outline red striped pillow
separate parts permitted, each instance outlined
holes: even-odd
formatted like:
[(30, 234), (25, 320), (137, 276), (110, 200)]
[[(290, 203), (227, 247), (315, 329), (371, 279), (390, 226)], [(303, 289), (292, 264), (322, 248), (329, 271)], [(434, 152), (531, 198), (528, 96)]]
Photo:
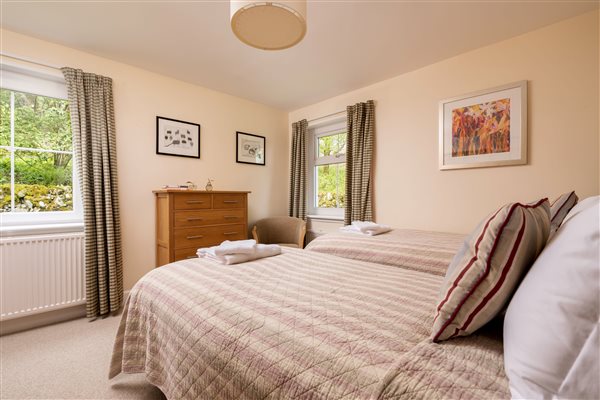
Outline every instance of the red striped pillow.
[(551, 235), (561, 226), (562, 222), (571, 209), (578, 203), (578, 197), (573, 190), (572, 192), (565, 193), (560, 196), (552, 203), (550, 207), (551, 221)]
[(441, 289), (432, 331), (432, 341), (437, 342), (459, 336), (467, 336), (481, 327), (497, 315), (509, 300), (527, 269), (531, 266), (546, 243), (550, 228), (550, 206), (547, 198), (531, 204), (511, 203), (504, 206), (483, 221), (466, 241), (450, 265)]

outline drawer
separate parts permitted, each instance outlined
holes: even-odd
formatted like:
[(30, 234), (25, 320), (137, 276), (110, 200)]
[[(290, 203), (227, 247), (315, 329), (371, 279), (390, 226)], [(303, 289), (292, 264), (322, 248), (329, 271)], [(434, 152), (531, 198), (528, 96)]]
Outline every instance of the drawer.
[(198, 249), (195, 247), (191, 247), (193, 248), (190, 248), (175, 250), (174, 255), (174, 261), (176, 261), (194, 258), (198, 258), (196, 253)]
[(213, 194), (213, 209), (219, 209), (244, 208), (246, 204), (246, 194)]
[(196, 209), (207, 209), (211, 208), (212, 204), (212, 199), (211, 194), (201, 194), (195, 193), (193, 194), (179, 193), (174, 196), (174, 206), (175, 210)]
[(228, 225), (206, 227), (186, 228), (174, 229), (174, 249), (183, 249), (191, 247), (197, 248), (217, 245), (226, 240), (239, 240), (246, 239), (247, 237), (246, 229), (244, 224), (234, 224)]
[(210, 210), (188, 211), (176, 211), (174, 214), (174, 227), (179, 228), (183, 227), (200, 226), (223, 224), (228, 224), (245, 223), (244, 209), (234, 209), (232, 210)]

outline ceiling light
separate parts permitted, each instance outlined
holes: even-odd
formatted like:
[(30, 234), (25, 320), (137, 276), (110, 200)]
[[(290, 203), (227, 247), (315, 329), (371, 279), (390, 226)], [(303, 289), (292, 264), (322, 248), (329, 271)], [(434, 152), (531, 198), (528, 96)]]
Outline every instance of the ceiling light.
[(306, 0), (298, 1), (278, 1), (274, 2), (246, 1), (238, 1), (230, 0), (230, 14), (231, 26), (234, 33), (241, 41), (253, 47), (265, 50), (277, 50), (289, 48), (300, 42), (306, 34)]

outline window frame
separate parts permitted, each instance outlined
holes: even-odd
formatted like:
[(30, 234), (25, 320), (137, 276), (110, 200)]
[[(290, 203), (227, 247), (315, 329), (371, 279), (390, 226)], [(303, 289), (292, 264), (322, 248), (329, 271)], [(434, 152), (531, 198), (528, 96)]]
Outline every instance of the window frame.
[(0, 230), (11, 230), (23, 226), (49, 226), (71, 224), (83, 224), (83, 207), (78, 176), (77, 164), (73, 147), (71, 151), (27, 148), (14, 145), (14, 91), (64, 100), (68, 100), (66, 84), (64, 78), (60, 72), (52, 71), (43, 71), (18, 64), (8, 63), (3, 59), (0, 66), (2, 74), (2, 89), (11, 91), (11, 123), (10, 142), (8, 146), (0, 146), (0, 148), (9, 151), (11, 162), (11, 208), (14, 209), (15, 163), (14, 165), (15, 151), (32, 151), (36, 152), (70, 154), (72, 155), (72, 179), (73, 211), (19, 212), (12, 211), (0, 213)]
[(309, 125), (308, 129), (307, 154), (307, 167), (308, 171), (307, 176), (307, 196), (308, 200), (307, 209), (309, 216), (320, 217), (326, 217), (329, 219), (343, 219), (344, 215), (344, 208), (333, 208), (317, 207), (317, 195), (318, 191), (317, 186), (318, 182), (317, 177), (317, 171), (316, 167), (320, 165), (326, 165), (346, 163), (345, 153), (334, 156), (318, 156), (318, 139), (322, 137), (343, 133), (347, 134), (346, 117), (345, 113), (339, 117), (319, 124)]

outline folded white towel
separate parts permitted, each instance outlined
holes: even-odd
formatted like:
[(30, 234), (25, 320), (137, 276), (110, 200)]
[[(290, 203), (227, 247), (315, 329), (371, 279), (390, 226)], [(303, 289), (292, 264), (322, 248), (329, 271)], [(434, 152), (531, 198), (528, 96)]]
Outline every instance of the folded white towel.
[(277, 255), (281, 253), (281, 247), (278, 245), (256, 244), (254, 253), (247, 253), (229, 254), (220, 256), (214, 253), (218, 246), (214, 246), (209, 248), (202, 248), (197, 251), (197, 255), (201, 258), (206, 258), (223, 264), (230, 265), (246, 262)]
[(243, 240), (231, 241), (227, 240), (223, 242), (215, 248), (215, 255), (220, 256), (238, 254), (251, 254), (255, 252), (256, 248), (256, 241), (252, 239), (247, 240)]
[(344, 232), (365, 234), (371, 236), (377, 235), (391, 231), (391, 227), (390, 226), (367, 221), (353, 221), (351, 225), (345, 226), (339, 229)]

